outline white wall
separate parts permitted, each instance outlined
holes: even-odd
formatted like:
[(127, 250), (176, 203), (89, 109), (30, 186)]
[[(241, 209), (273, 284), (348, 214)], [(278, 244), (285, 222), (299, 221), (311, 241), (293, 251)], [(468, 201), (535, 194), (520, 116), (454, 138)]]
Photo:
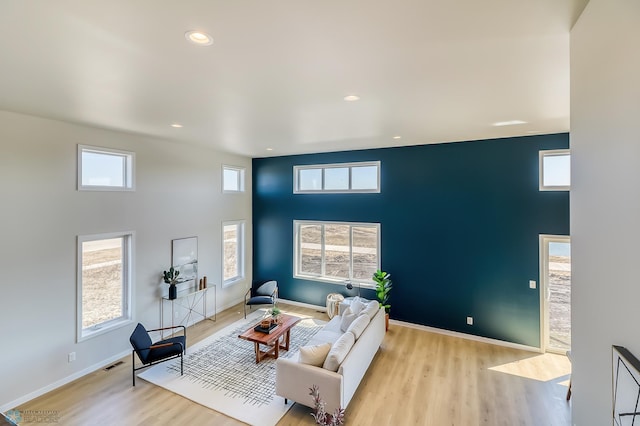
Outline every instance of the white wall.
[(640, 221), (640, 2), (636, 0), (591, 0), (571, 32), (571, 139), (572, 163), (571, 218), (572, 252), (572, 282), (573, 424), (581, 426), (612, 425), (612, 396), (611, 345), (622, 345), (640, 357)]
[[(0, 193), (2, 198), (0, 252), (0, 321), (2, 332), (0, 372), (0, 408), (7, 410), (13, 404), (103, 364), (130, 349), (128, 339), (134, 324), (81, 343), (76, 343), (76, 237), (80, 235), (131, 230), (136, 232), (134, 288), (134, 319), (151, 328), (159, 326), (159, 295), (167, 286), (160, 281), (160, 273), (171, 265), (171, 239), (197, 236), (199, 245), (199, 275), (207, 275), (209, 284), (221, 283), (221, 224), (223, 220), (246, 219), (246, 281), (225, 289), (218, 287), (218, 310), (240, 302), (251, 278), (251, 159), (172, 142), (76, 125), (24, 115), (0, 111)], [(136, 152), (136, 191), (130, 193), (116, 192), (80, 192), (76, 190), (77, 143), (123, 149)], [(246, 167), (246, 192), (242, 194), (223, 194), (221, 189), (222, 163)], [(69, 352), (76, 352), (77, 360), (71, 364), (66, 361)], [(209, 297), (209, 309), (213, 310), (213, 297)]]

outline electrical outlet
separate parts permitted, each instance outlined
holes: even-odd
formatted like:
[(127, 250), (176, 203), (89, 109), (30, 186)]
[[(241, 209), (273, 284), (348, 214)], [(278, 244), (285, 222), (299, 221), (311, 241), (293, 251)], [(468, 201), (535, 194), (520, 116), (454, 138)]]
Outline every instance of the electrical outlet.
[(467, 317), (467, 325), (473, 325), (473, 317), (469, 317), (471, 316)]
[(76, 352), (70, 352), (68, 355), (68, 362), (70, 363), (75, 361), (76, 359)]
[(530, 279), (529, 284), (530, 289), (535, 289), (537, 285), (537, 284), (535, 280), (531, 280)]

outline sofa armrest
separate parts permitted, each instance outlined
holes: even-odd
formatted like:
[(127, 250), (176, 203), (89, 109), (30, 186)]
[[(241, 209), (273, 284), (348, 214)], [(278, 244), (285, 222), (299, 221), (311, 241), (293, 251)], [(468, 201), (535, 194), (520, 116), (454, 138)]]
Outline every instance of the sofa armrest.
[(306, 406), (314, 408), (314, 402), (309, 390), (314, 384), (318, 386), (320, 395), (326, 404), (326, 411), (332, 413), (336, 408), (344, 406), (342, 401), (343, 391), (343, 378), (340, 374), (318, 367), (297, 362), (297, 357), (291, 358), (278, 358), (276, 362), (276, 395), (289, 399)]

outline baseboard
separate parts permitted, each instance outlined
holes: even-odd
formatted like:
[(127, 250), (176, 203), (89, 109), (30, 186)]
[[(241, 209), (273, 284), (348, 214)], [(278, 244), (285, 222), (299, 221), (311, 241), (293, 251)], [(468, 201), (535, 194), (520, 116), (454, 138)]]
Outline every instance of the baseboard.
[(103, 368), (117, 361), (126, 356), (131, 354), (131, 350), (126, 350), (121, 353), (101, 361), (75, 373), (21, 397), (15, 400), (0, 406), (0, 412), (5, 412), (56, 389), (93, 372)]
[(284, 303), (292, 305), (306, 308), (316, 310), (322, 312), (326, 312), (326, 306), (322, 306), (309, 304), (301, 302), (289, 300), (287, 299), (278, 298), (278, 301), (280, 301)]
[(543, 353), (540, 348), (490, 338), (479, 336), (458, 332), (422, 325), (390, 319), (390, 324), (395, 325), (412, 328), (459, 338), (506, 347), (528, 351), (532, 352)]

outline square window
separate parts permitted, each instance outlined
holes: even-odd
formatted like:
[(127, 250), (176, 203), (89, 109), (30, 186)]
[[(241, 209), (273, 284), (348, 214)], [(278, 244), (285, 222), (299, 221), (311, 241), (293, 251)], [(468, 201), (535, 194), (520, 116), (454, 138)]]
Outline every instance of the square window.
[(298, 183), (300, 191), (318, 191), (322, 190), (322, 169), (317, 168), (315, 169), (303, 169), (299, 170), (299, 179)]
[(133, 190), (134, 186), (134, 162), (135, 154), (132, 152), (78, 145), (78, 190), (109, 190), (124, 191)]
[(245, 188), (244, 181), (245, 177), (244, 176), (245, 172), (244, 168), (239, 167), (227, 166), (223, 166), (223, 192), (244, 192)]
[(548, 150), (546, 151), (540, 151), (539, 159), (540, 163), (540, 178), (539, 189), (542, 191), (565, 191), (570, 190), (570, 154), (569, 150)]

